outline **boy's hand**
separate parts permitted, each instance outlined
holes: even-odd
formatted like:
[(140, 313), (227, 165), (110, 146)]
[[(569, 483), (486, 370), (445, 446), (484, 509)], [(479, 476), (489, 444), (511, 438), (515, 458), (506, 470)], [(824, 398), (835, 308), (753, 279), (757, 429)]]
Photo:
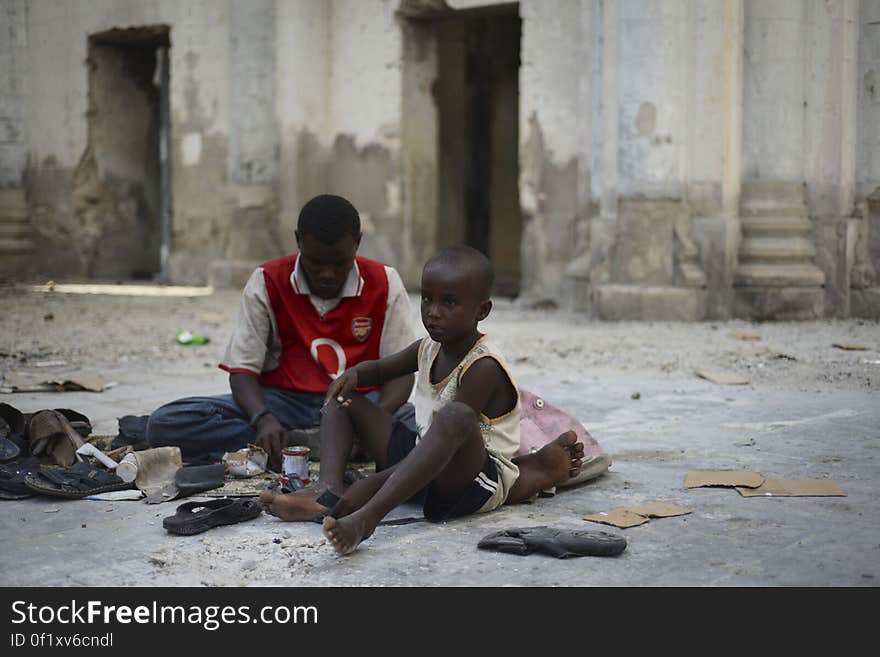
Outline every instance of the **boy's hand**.
[(356, 368), (350, 368), (345, 371), (331, 383), (325, 397), (324, 408), (333, 398), (343, 407), (348, 407), (351, 403), (350, 393), (358, 386), (358, 376)]
[(255, 444), (263, 449), (268, 455), (268, 459), (267, 468), (274, 472), (281, 472), (281, 450), (286, 447), (287, 435), (286, 431), (282, 426), (275, 416), (270, 413), (259, 420), (257, 427), (257, 436)]

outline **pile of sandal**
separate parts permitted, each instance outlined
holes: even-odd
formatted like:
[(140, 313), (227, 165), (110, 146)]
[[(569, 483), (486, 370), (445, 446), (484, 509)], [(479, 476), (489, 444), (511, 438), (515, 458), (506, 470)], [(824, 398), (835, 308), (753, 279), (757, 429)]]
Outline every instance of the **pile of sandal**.
[(77, 460), (77, 450), (83, 446), (92, 429), (89, 419), (84, 415), (71, 409), (46, 409), (26, 414), (3, 402), (0, 406), (0, 499), (13, 500), (23, 499), (36, 494), (67, 498), (80, 498), (99, 493), (132, 488), (134, 484), (124, 481), (112, 472), (85, 460)]

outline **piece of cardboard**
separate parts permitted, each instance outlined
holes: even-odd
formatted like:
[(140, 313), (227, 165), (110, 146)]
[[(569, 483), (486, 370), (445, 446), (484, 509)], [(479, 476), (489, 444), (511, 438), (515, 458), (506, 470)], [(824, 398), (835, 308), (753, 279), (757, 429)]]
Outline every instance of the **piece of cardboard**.
[(649, 518), (644, 515), (636, 513), (629, 509), (621, 508), (605, 512), (601, 512), (584, 516), (583, 519), (586, 520), (615, 526), (619, 528), (626, 528), (640, 525), (649, 522)]
[(668, 503), (660, 502), (656, 502), (634, 507), (629, 507), (629, 510), (646, 517), (655, 518), (671, 517), (690, 514), (692, 510), (687, 508)]
[(684, 487), (688, 488), (718, 486), (733, 487), (756, 488), (762, 485), (765, 481), (765, 477), (760, 473), (745, 471), (721, 470), (723, 471), (691, 471), (687, 475)]
[(50, 392), (81, 391), (102, 392), (106, 389), (115, 385), (115, 382), (109, 382), (105, 379), (97, 375), (90, 375), (77, 373), (65, 377), (52, 380), (35, 380), (31, 377), (17, 373), (12, 372), (5, 375), (3, 385), (0, 392)]
[(582, 517), (586, 520), (615, 526), (619, 528), (626, 528), (641, 525), (648, 522), (650, 518), (662, 518), (690, 514), (693, 510), (671, 504), (662, 502), (655, 502), (632, 507), (614, 509), (610, 511), (592, 514)]
[(757, 341), (761, 340), (761, 336), (742, 332), (735, 332), (731, 334), (734, 338), (745, 341)]
[(771, 497), (818, 496), (846, 496), (837, 483), (832, 480), (813, 479), (795, 480), (766, 479), (761, 486), (754, 488), (737, 487), (737, 491), (744, 497), (754, 497), (758, 496)]
[(832, 346), (836, 348), (844, 350), (863, 351), (867, 350), (867, 347), (860, 345), (856, 344), (844, 343), (833, 343)]
[(749, 383), (749, 379), (738, 374), (730, 372), (703, 370), (697, 370), (696, 373), (697, 376), (713, 382), (725, 385), (745, 385)]

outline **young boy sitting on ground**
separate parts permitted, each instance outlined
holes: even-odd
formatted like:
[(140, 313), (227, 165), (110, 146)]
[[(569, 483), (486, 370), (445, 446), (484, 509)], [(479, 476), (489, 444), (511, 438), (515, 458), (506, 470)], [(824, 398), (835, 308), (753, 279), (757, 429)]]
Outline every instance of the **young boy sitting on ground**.
[[(518, 448), (521, 410), (516, 384), (492, 341), (477, 330), (478, 323), (487, 317), (493, 305), (489, 298), (493, 277), (490, 261), (471, 247), (454, 247), (435, 254), (423, 268), (421, 287), (421, 317), (429, 337), (419, 340), (400, 352), (347, 369), (329, 386), (321, 428), (322, 454), (321, 489), (286, 495), (263, 492), (259, 503), (269, 513), (285, 520), (312, 520), (323, 516), (324, 533), (339, 554), (348, 554), (370, 535), (384, 516), (400, 504), (414, 498), (421, 501), (426, 519), (434, 522), (495, 509), (503, 504), (523, 501), (573, 475), (580, 466), (584, 448), (569, 431), (533, 454), (512, 458)], [(389, 413), (365, 400), (355, 389), (369, 388), (411, 372), (417, 372), (415, 400), (417, 433), (394, 421)], [(376, 472), (344, 489), (343, 475), (356, 434), (376, 461)]]

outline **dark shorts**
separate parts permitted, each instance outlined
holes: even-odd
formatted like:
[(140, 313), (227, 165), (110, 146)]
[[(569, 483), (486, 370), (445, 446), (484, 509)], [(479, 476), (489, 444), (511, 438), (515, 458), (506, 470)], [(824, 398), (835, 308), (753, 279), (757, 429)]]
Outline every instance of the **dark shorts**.
[[(482, 470), (456, 500), (442, 500), (432, 493), (433, 484), (429, 484), (413, 497), (410, 501), (422, 504), (425, 517), (431, 522), (438, 522), (475, 513), (492, 497), (499, 483), (499, 475), (494, 461), (487, 452)], [(393, 465), (403, 460), (414, 448), (416, 444), (417, 433), (396, 419), (392, 426), (387, 452), (388, 466)]]

